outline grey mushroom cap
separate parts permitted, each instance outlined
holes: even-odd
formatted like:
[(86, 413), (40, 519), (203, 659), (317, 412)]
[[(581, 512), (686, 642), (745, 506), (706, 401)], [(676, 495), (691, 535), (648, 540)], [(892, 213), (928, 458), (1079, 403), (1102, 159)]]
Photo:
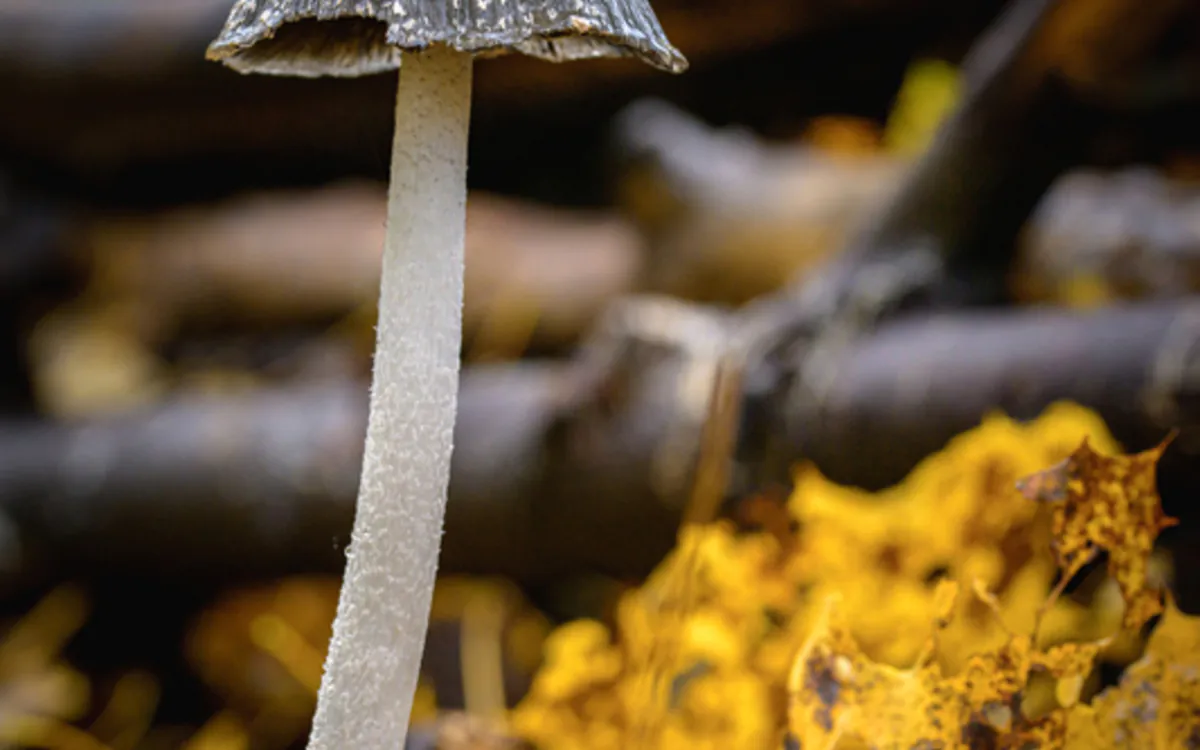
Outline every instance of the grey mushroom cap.
[(210, 45), (207, 56), (241, 72), (309, 77), (366, 75), (399, 68), (402, 51), (416, 51), (438, 44), (481, 55), (517, 52), (556, 62), (588, 58), (633, 56), (657, 68), (677, 73), (686, 69), (687, 61), (669, 42), (647, 0), (237, 0), (219, 37)]

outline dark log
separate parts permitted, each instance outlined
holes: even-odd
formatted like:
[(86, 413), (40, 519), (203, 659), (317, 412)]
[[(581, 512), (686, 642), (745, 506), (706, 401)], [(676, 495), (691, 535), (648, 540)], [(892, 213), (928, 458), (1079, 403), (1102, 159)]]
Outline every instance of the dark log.
[[(27, 567), (39, 550), (47, 550), (47, 575), (108, 571), (130, 576), (215, 578), (276, 575), (291, 572), (340, 570), (352, 514), (365, 421), (366, 385), (345, 383), (260, 391), (225, 397), (187, 396), (120, 417), (71, 423), (9, 422), (0, 426), (0, 507), (23, 532)], [(674, 325), (690, 311), (664, 302), (649, 301), (615, 310), (575, 363), (521, 364), (467, 369), (462, 379), (443, 563), (446, 572), (502, 574), (528, 584), (569, 571), (596, 570), (621, 576), (645, 572), (671, 546), (706, 393), (704, 377), (716, 349), (696, 343), (714, 340), (704, 312), (696, 312), (688, 325)]]
[[(351, 524), (365, 425), (367, 388), (364, 382), (264, 392), (221, 398), (185, 397), (142, 413), (77, 425), (7, 424), (0, 432), (4, 505), (25, 534), (24, 543), (34, 555), (42, 547), (51, 551), (50, 571), (77, 574), (99, 567), (137, 577), (171, 575), (190, 577), (267, 576), (291, 572), (340, 570)], [(474, 544), (456, 549), (454, 532), (446, 549), (448, 571), (466, 567), (480, 556), (514, 572), (522, 572), (529, 531), (520, 514), (539, 473), (540, 440), (547, 429), (557, 369), (525, 366), (518, 371), (467, 373), (463, 380), (450, 529), (465, 519)]]
[(798, 393), (789, 403), (795, 459), (814, 460), (831, 478), (877, 489), (899, 481), (918, 460), (942, 447), (952, 437), (977, 424), (982, 415), (994, 408), (1018, 419), (1034, 419), (1049, 403), (1066, 398), (1098, 410), (1129, 451), (1156, 446), (1173, 427), (1183, 431), (1171, 451), (1194, 457), (1200, 452), (1200, 402), (1196, 401), (1200, 355), (1200, 302), (1194, 301), (1117, 306), (1089, 312), (1066, 312), (1050, 308), (1032, 308), (1012, 313), (961, 313), (889, 323), (832, 366), (834, 385), (817, 404)]
[[(345, 383), (260, 391), (231, 396), (187, 396), (120, 417), (68, 423), (8, 422), (0, 426), (0, 508), (21, 530), (26, 568), (32, 569), (43, 549), (46, 575), (112, 572), (135, 577), (226, 578), (340, 570), (353, 510), (366, 408), (366, 385)], [(504, 574), (528, 584), (572, 571), (594, 570), (622, 576), (644, 573), (670, 548), (687, 484), (718, 337), (710, 316), (666, 301), (646, 300), (614, 309), (574, 363), (519, 364), (468, 369), (462, 379), (443, 563), (446, 572)]]
[[(113, 575), (184, 580), (244, 579), (285, 573), (338, 571), (351, 519), (365, 413), (365, 384), (331, 384), (230, 396), (189, 397), (124, 417), (69, 424), (6, 422), (0, 429), (0, 508), (20, 532), (26, 576), (40, 559), (45, 575)], [(584, 571), (632, 577), (647, 572), (671, 546), (689, 489), (720, 336), (720, 320), (656, 300), (625, 307), (572, 363), (473, 367), (464, 374), (442, 563), (445, 572), (502, 574), (534, 586)], [(998, 406), (1027, 418), (1059, 399), (1076, 399), (1097, 409), (1130, 449), (1153, 443), (1174, 426), (1184, 430), (1175, 447), (1180, 474), (1194, 487), (1199, 418), (1195, 376), (1200, 355), (1200, 307), (1190, 302), (1133, 306), (1089, 314), (1046, 310), (891, 323), (835, 363), (837, 385), (821, 404), (790, 400), (788, 423), (804, 427), (784, 436), (794, 459), (809, 458), (840, 481), (876, 487), (901, 477), (915, 462)]]
[(342, 387), (304, 392), (256, 394), (243, 398), (186, 399), (145, 412), (83, 424), (7, 423), (0, 431), (6, 513), (23, 529), (22, 551), (28, 571), (37, 574), (38, 549), (50, 550), (45, 573), (52, 576), (62, 570), (85, 571), (106, 558), (113, 569), (150, 570), (159, 563), (172, 565), (180, 573), (201, 574), (211, 566), (228, 569), (233, 554), (248, 572), (278, 569), (280, 559), (301, 552), (320, 568), (337, 569), (339, 554), (336, 540), (349, 532), (363, 431), (366, 387)]

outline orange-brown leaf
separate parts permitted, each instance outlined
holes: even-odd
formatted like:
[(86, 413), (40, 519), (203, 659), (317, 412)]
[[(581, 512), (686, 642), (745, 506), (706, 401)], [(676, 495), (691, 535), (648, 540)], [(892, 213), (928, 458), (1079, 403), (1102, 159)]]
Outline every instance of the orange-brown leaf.
[(1055, 506), (1053, 524), (1055, 557), (1065, 576), (1073, 577), (1102, 549), (1109, 553), (1108, 570), (1120, 587), (1126, 606), (1124, 625), (1136, 629), (1161, 611), (1161, 592), (1150, 585), (1147, 574), (1148, 561), (1160, 531), (1178, 522), (1163, 513), (1155, 479), (1157, 463), (1171, 439), (1152, 449), (1135, 455), (1110, 457), (1094, 452), (1086, 439), (1066, 461), (1019, 481), (1018, 488), (1031, 500), (1051, 503)]

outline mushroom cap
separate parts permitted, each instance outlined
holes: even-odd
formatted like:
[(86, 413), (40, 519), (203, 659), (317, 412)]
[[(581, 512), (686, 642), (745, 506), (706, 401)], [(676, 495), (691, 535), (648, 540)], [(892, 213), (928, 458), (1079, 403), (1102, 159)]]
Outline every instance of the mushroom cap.
[(483, 56), (515, 51), (556, 62), (584, 58), (634, 56), (655, 67), (677, 73), (687, 68), (687, 61), (669, 42), (647, 0), (237, 0), (220, 35), (208, 49), (207, 58), (222, 62), (239, 72), (302, 76), (360, 76), (399, 68), (402, 51), (418, 51), (436, 43)]

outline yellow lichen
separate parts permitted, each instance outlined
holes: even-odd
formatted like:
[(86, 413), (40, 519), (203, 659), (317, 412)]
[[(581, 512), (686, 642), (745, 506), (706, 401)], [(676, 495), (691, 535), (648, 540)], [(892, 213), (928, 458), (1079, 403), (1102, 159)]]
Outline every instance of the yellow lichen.
[[(797, 469), (795, 491), (785, 509), (755, 498), (751, 514), (764, 530), (746, 533), (727, 521), (682, 529), (678, 546), (642, 587), (621, 601), (612, 632), (599, 623), (569, 624), (551, 638), (547, 663), (512, 717), (512, 726), (542, 750), (608, 748), (778, 748), (788, 730), (802, 748), (1028, 746), (1060, 746), (1068, 735), (1068, 719), (1085, 706), (1094, 662), (1134, 656), (1138, 635), (1124, 629), (1119, 591), (1127, 590), (1128, 575), (1100, 584), (1089, 601), (1059, 597), (1055, 531), (1062, 533), (1059, 508), (1023, 497), (1017, 482), (1078, 453), (1081, 442), (1111, 455), (1119, 450), (1099, 417), (1081, 407), (1059, 403), (1028, 425), (994, 414), (915, 468), (901, 485), (873, 494), (835, 485), (809, 465)], [(1149, 508), (1142, 465), (1121, 475), (1142, 511)], [(1137, 535), (1137, 555), (1149, 552), (1143, 535)]]

